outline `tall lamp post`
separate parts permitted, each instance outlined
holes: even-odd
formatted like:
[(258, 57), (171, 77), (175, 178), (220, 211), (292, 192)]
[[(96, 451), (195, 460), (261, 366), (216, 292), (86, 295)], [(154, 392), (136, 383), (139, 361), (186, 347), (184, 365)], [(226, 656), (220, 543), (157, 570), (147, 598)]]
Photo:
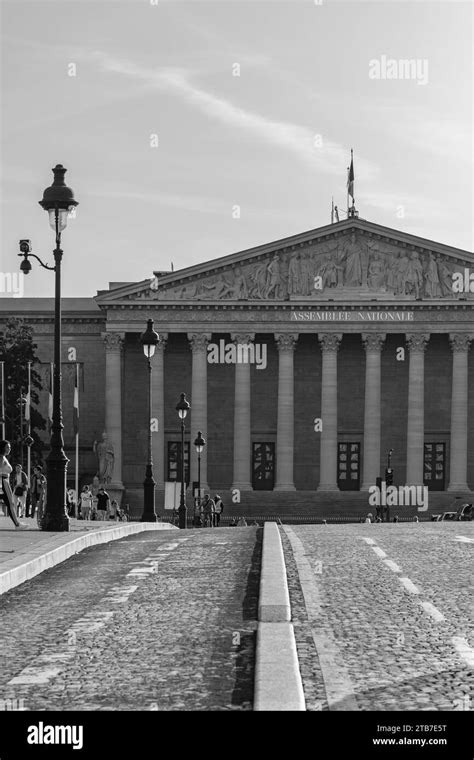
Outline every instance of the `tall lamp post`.
[(159, 336), (153, 329), (154, 321), (150, 318), (147, 322), (147, 328), (141, 335), (140, 339), (144, 353), (148, 361), (148, 376), (149, 378), (148, 389), (148, 458), (146, 468), (144, 484), (144, 508), (141, 520), (143, 522), (157, 522), (157, 517), (155, 510), (155, 482), (153, 476), (152, 443), (152, 430), (151, 426), (152, 410), (152, 364), (151, 360), (155, 352), (155, 348), (159, 341)]
[(181, 423), (181, 482), (180, 505), (178, 510), (179, 520), (179, 529), (186, 529), (187, 517), (187, 513), (185, 495), (185, 467), (184, 444), (185, 423), (184, 421), (190, 408), (190, 404), (186, 399), (185, 393), (181, 393), (180, 400), (176, 407)]
[(31, 253), (31, 244), (29, 240), (20, 240), (20, 256), (24, 257), (20, 269), (25, 275), (29, 273), (32, 267), (29, 257), (35, 258), (42, 267), (55, 272), (54, 359), (53, 404), (50, 450), (47, 460), (47, 497), (41, 530), (52, 531), (69, 531), (69, 518), (67, 513), (66, 482), (68, 459), (64, 450), (61, 386), (61, 264), (63, 252), (61, 248), (61, 232), (66, 228), (68, 216), (78, 204), (71, 188), (67, 187), (64, 180), (66, 170), (60, 163), (53, 169), (54, 179), (53, 184), (44, 190), (43, 197), (39, 204), (48, 212), (50, 225), (55, 232), (56, 247), (53, 252), (56, 266), (45, 265), (39, 257)]
[(202, 435), (201, 431), (198, 431), (194, 444), (198, 457), (198, 505), (200, 511), (201, 501), (201, 496), (200, 492), (201, 488), (201, 454), (206, 444), (206, 442)]

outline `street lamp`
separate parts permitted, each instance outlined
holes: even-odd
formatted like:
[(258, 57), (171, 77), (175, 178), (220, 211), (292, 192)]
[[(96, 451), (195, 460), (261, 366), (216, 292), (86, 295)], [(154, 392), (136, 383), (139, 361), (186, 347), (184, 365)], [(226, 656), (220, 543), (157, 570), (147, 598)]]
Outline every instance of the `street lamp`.
[(47, 498), (41, 528), (47, 531), (69, 531), (69, 518), (67, 513), (66, 480), (68, 459), (64, 451), (61, 387), (61, 264), (63, 252), (61, 248), (61, 232), (66, 228), (68, 215), (72, 213), (77, 205), (72, 189), (66, 186), (64, 179), (66, 169), (59, 164), (53, 169), (54, 179), (52, 185), (44, 190), (43, 199), (38, 203), (48, 212), (50, 225), (55, 232), (56, 247), (53, 252), (56, 266), (45, 265), (39, 257), (31, 253), (31, 244), (29, 240), (20, 240), (20, 256), (24, 256), (20, 269), (25, 275), (29, 273), (32, 267), (29, 257), (35, 258), (42, 267), (55, 272), (54, 358), (53, 405), (53, 412), (51, 432), (50, 452), (47, 458)]
[(200, 492), (201, 488), (201, 454), (206, 444), (206, 442), (202, 435), (201, 431), (198, 431), (194, 444), (198, 457), (198, 505), (200, 509), (201, 503), (201, 496)]
[(144, 484), (144, 508), (141, 522), (157, 522), (157, 517), (155, 510), (155, 482), (153, 478), (152, 439), (151, 416), (152, 418), (152, 364), (151, 359), (154, 355), (156, 346), (159, 341), (159, 335), (153, 330), (154, 321), (150, 318), (147, 322), (147, 329), (141, 334), (140, 339), (144, 353), (148, 361), (149, 383), (149, 389), (148, 398), (149, 402), (148, 415), (148, 458), (146, 469)]
[(184, 445), (185, 419), (190, 408), (190, 404), (186, 399), (185, 393), (181, 393), (180, 400), (176, 407), (181, 423), (181, 485), (180, 504), (178, 512), (179, 514), (179, 529), (186, 529), (187, 515), (185, 496), (185, 468)]

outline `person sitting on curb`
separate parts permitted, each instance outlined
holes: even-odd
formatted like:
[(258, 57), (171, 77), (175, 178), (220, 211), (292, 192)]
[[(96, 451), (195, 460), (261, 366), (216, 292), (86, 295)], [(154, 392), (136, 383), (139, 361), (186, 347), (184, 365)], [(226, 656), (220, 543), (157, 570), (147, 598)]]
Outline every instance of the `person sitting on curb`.
[(244, 516), (239, 517), (239, 518), (237, 522), (237, 526), (240, 527), (247, 526), (247, 522)]

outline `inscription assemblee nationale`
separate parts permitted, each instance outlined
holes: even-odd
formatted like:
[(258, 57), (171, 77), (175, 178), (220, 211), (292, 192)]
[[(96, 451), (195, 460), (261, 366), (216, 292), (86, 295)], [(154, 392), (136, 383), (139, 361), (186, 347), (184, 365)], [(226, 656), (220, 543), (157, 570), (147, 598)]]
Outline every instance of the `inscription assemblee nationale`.
[(410, 311), (364, 311), (330, 310), (320, 310), (316, 311), (292, 311), (292, 320), (299, 321), (362, 321), (385, 322), (403, 322), (414, 321), (414, 312)]

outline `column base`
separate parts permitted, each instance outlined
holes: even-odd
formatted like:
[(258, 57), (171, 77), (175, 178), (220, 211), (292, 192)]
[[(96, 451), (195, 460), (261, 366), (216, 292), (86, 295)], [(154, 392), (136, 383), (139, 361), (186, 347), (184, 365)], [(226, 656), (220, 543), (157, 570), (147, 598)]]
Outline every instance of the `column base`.
[(296, 487), (291, 483), (277, 483), (274, 488), (273, 490), (275, 491), (286, 492), (291, 492), (296, 491)]
[(252, 491), (254, 490), (252, 486), (249, 482), (237, 482), (231, 485), (231, 490), (238, 489), (236, 490), (245, 491)]
[(340, 490), (338, 486), (334, 484), (321, 484), (316, 488), (317, 492), (323, 491), (330, 492), (339, 492)]
[(450, 483), (447, 489), (447, 492), (450, 493), (458, 492), (463, 493), (471, 493), (471, 490), (467, 484), (468, 483), (454, 483), (452, 484)]

